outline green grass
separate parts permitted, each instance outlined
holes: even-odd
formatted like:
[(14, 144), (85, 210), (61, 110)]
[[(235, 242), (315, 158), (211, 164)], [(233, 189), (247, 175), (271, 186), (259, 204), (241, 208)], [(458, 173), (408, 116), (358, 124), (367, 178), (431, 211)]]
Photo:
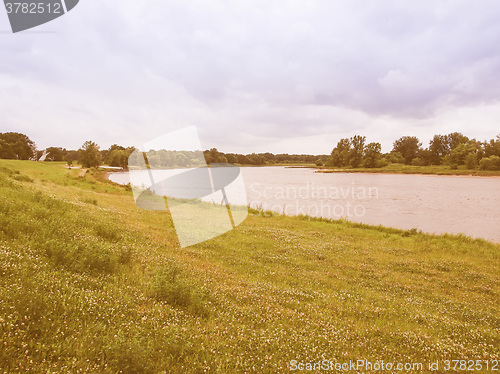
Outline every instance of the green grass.
[(290, 360), (315, 362), (324, 358), (341, 362), (360, 359), (400, 362), (423, 362), (448, 359), (499, 359), (500, 336), (499, 269), (500, 245), (461, 236), (437, 236), (339, 221), (273, 215), (254, 210), (243, 224), (229, 233), (189, 248), (180, 249), (170, 217), (165, 212), (138, 210), (128, 189), (107, 182), (100, 171), (88, 172), (84, 177), (60, 164), (0, 160), (0, 344), (0, 368), (5, 372), (58, 373), (62, 372), (87, 373), (287, 373)]
[(390, 165), (380, 168), (361, 168), (341, 167), (321, 167), (319, 172), (329, 173), (342, 172), (377, 173), (408, 174), (425, 174), (448, 175), (463, 175), (486, 176), (500, 176), (500, 171), (483, 170), (475, 169), (466, 169), (465, 166), (459, 166), (455, 169), (448, 165), (428, 166), (419, 166), (400, 164), (388, 164)]

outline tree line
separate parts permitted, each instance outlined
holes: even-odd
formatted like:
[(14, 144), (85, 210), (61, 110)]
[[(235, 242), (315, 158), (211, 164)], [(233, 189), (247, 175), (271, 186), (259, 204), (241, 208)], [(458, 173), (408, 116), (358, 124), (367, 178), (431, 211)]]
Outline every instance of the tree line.
[(500, 135), (488, 141), (479, 141), (475, 139), (471, 139), (460, 133), (455, 132), (445, 135), (435, 135), (430, 141), (428, 147), (423, 148), (419, 139), (414, 136), (404, 136), (394, 141), (392, 152), (382, 154), (380, 143), (366, 143), (366, 137), (358, 135), (348, 138), (341, 139), (333, 150), (327, 164), (327, 166), (356, 168), (360, 167), (371, 168), (382, 167), (396, 163), (419, 166), (448, 165), (453, 169), (463, 166), (467, 169), (500, 170)]
[[(129, 158), (137, 148), (134, 147), (125, 147), (115, 144), (103, 151), (96, 142), (87, 141), (77, 150), (70, 150), (60, 147), (49, 147), (44, 150), (37, 150), (35, 144), (26, 135), (17, 133), (0, 133), (0, 158), (27, 160), (40, 160), (45, 150), (46, 156), (45, 161), (65, 161), (70, 164), (78, 163), (85, 167), (95, 167), (103, 164), (118, 167), (128, 168)], [(182, 167), (197, 166), (205, 163), (229, 163), (247, 165), (294, 164), (315, 163), (322, 165), (328, 161), (329, 155), (308, 155), (290, 154), (254, 153), (248, 155), (233, 153), (223, 153), (213, 148), (202, 152), (155, 150), (148, 151), (148, 162), (155, 167)], [(131, 161), (138, 163), (143, 161), (139, 159)]]
[[(198, 166), (204, 163), (227, 163), (245, 165), (314, 164), (318, 166), (360, 168), (378, 168), (394, 164), (402, 164), (419, 166), (448, 165), (453, 169), (463, 166), (467, 169), (500, 170), (500, 135), (487, 141), (477, 141), (457, 132), (444, 135), (435, 135), (424, 149), (419, 139), (414, 136), (404, 136), (394, 141), (392, 150), (385, 154), (381, 152), (381, 144), (376, 142), (367, 143), (365, 136), (356, 135), (350, 138), (340, 139), (330, 155), (283, 154), (261, 153), (244, 154), (220, 152), (215, 148), (201, 152), (156, 150), (148, 151), (148, 162), (155, 167), (183, 167)], [(65, 161), (69, 164), (77, 162), (84, 167), (96, 167), (104, 164), (110, 166), (127, 168), (130, 157), (136, 149), (135, 147), (125, 147), (115, 144), (102, 151), (98, 144), (92, 141), (87, 141), (77, 150), (69, 150), (59, 147), (50, 147), (44, 150), (37, 150), (35, 143), (24, 134), (10, 132), (0, 134), (0, 159), (39, 160), (45, 151), (46, 156), (45, 161)], [(132, 162), (142, 162), (140, 158)]]

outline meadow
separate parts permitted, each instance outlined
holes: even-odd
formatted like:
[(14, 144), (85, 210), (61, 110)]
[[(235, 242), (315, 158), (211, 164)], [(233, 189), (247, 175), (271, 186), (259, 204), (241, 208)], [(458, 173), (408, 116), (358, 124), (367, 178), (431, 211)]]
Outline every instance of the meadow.
[(500, 245), (463, 236), (444, 235), (438, 236), (347, 222), (277, 215), (255, 209), (239, 227), (221, 236), (181, 250), (170, 217), (166, 212), (141, 210), (135, 205), (130, 189), (107, 181), (103, 172), (92, 170), (83, 175), (76, 169), (69, 170), (61, 163), (0, 160), (0, 370), (9, 373), (291, 373), (290, 361), (315, 362), (325, 359), (340, 363), (365, 359), (374, 362), (421, 362), (459, 360), (500, 360)]

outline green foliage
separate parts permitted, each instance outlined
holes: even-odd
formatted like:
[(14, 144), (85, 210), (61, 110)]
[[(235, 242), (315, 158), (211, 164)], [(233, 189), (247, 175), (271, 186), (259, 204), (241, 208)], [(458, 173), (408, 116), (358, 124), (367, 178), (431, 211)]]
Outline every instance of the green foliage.
[(477, 154), (473, 153), (470, 153), (466, 155), (465, 160), (465, 165), (467, 169), (476, 169), (478, 166), (478, 161)]
[(58, 147), (50, 147), (46, 149), (47, 155), (45, 161), (55, 161), (59, 162), (64, 160), (66, 154), (66, 150), (62, 148)]
[(411, 162), (411, 165), (416, 166), (422, 166), (424, 165), (424, 161), (419, 157), (414, 158)]
[(336, 147), (332, 150), (331, 155), (330, 163), (332, 166), (336, 166), (340, 167), (347, 166), (349, 161), (349, 155), (351, 148), (351, 141), (345, 137), (338, 142)]
[(405, 160), (403, 156), (400, 152), (393, 152), (395, 151), (391, 152), (385, 156), (387, 160), (391, 163), (404, 163), (405, 161)]
[(487, 158), (485, 158), (481, 159), (479, 163), (479, 169), (484, 170), (496, 170), (494, 171), (500, 170), (500, 157), (495, 155), (494, 155)]
[(363, 163), (363, 166), (367, 168), (371, 168), (380, 167), (381, 163), (380, 164), (381, 156), (381, 147), (380, 143), (369, 143), (364, 150), (365, 156)]
[(363, 160), (365, 148), (366, 137), (357, 135), (354, 135), (350, 140), (351, 148), (349, 152), (349, 160), (348, 162), (351, 167), (355, 168), (360, 166)]
[(101, 162), (101, 156), (99, 150), (99, 146), (95, 143), (91, 141), (86, 141), (80, 150), (80, 157), (79, 161), (83, 167), (87, 168), (100, 166)]
[(382, 157), (378, 162), (376, 167), (381, 168), (383, 168), (389, 165), (389, 161), (388, 161), (387, 157)]
[(110, 166), (117, 167), (127, 168), (128, 164), (128, 160), (131, 154), (136, 150), (134, 147), (130, 147), (126, 148), (118, 145), (114, 143), (107, 151), (103, 151), (103, 155), (104, 163)]
[(412, 160), (417, 157), (421, 148), (422, 144), (417, 137), (413, 136), (404, 136), (396, 140), (393, 144), (393, 152), (398, 152), (402, 155), (404, 159), (406, 164), (411, 164)]
[(0, 133), (0, 159), (11, 159), (28, 160), (32, 158), (36, 153), (35, 151), (36, 147), (33, 141), (30, 140), (26, 135), (12, 132), (6, 133)]

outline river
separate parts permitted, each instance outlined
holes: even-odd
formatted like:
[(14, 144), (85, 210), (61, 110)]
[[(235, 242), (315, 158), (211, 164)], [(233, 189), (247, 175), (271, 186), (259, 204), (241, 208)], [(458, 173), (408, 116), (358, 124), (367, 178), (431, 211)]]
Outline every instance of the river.
[[(275, 167), (242, 167), (241, 171), (245, 186), (247, 201), (250, 206), (292, 215), (303, 214), (337, 219), (343, 217), (355, 222), (405, 229), (415, 228), (424, 232), (440, 234), (446, 233), (463, 234), (477, 238), (482, 238), (500, 243), (500, 177), (487, 177), (354, 173), (315, 173), (315, 169)], [(114, 183), (129, 184), (129, 173), (111, 173), (110, 178)], [(243, 199), (233, 203), (245, 203)]]

